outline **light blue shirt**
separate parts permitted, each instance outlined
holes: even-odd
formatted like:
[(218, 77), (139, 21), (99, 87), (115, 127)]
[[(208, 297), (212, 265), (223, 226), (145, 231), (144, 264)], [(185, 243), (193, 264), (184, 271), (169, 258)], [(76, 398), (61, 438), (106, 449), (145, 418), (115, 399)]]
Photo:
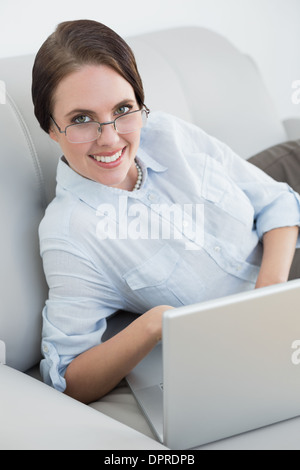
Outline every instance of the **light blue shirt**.
[(80, 176), (61, 159), (58, 166), (56, 197), (48, 207), (39, 229), (41, 253), (49, 289), (49, 297), (43, 311), (43, 329), (41, 369), (44, 381), (63, 392), (66, 386), (64, 376), (67, 366), (78, 355), (100, 343), (105, 330), (107, 317), (119, 309), (142, 313), (155, 306), (166, 304), (174, 307), (198, 302), (254, 288), (262, 255), (261, 241), (264, 233), (277, 227), (300, 225), (300, 198), (288, 185), (276, 182), (260, 170), (239, 157), (225, 145), (195, 126), (163, 113), (151, 113), (147, 127), (142, 130), (140, 147), (137, 154), (137, 160), (144, 174), (141, 189), (133, 192), (107, 187)]

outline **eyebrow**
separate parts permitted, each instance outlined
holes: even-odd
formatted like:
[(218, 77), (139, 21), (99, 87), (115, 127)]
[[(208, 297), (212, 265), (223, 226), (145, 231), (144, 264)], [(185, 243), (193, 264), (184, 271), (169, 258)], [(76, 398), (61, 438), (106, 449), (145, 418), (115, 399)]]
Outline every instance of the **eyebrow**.
[[(79, 114), (96, 115), (95, 111), (81, 108), (76, 108), (71, 111), (67, 113), (67, 114), (63, 117), (68, 118), (75, 114)], [(127, 104), (136, 104), (136, 101), (131, 99), (125, 99), (115, 105), (112, 109), (113, 110), (115, 110), (122, 106), (126, 105)]]

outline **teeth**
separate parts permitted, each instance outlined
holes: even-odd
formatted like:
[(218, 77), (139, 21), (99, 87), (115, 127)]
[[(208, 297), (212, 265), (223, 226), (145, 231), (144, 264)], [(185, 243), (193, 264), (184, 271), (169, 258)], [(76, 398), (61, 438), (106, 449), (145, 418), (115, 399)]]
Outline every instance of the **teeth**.
[(121, 156), (122, 152), (122, 150), (121, 150), (114, 155), (110, 157), (111, 156), (99, 156), (91, 155), (93, 158), (99, 162), (108, 163), (116, 161)]

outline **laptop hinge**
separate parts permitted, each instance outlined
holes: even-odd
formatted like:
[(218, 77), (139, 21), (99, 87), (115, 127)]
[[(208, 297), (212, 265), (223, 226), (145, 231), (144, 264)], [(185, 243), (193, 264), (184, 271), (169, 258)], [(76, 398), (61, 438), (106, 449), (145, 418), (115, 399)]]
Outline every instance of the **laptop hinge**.
[(6, 363), (6, 349), (5, 344), (4, 342), (0, 340), (0, 365), (5, 365)]

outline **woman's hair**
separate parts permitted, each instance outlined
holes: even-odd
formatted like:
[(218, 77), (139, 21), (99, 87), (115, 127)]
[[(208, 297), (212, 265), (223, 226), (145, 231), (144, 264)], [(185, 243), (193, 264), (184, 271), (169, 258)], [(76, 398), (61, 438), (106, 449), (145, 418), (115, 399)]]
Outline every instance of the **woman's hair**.
[(50, 116), (53, 111), (53, 104), (54, 94), (60, 81), (70, 74), (78, 70), (84, 65), (106, 65), (112, 68), (132, 85), (137, 102), (140, 108), (144, 105), (144, 93), (142, 81), (138, 71), (134, 55), (127, 43), (116, 33), (106, 26), (98, 22), (90, 20), (77, 20), (60, 23), (54, 33), (43, 43), (36, 56), (32, 76), (32, 96), (35, 115), (42, 129), (48, 133), (50, 126)]

